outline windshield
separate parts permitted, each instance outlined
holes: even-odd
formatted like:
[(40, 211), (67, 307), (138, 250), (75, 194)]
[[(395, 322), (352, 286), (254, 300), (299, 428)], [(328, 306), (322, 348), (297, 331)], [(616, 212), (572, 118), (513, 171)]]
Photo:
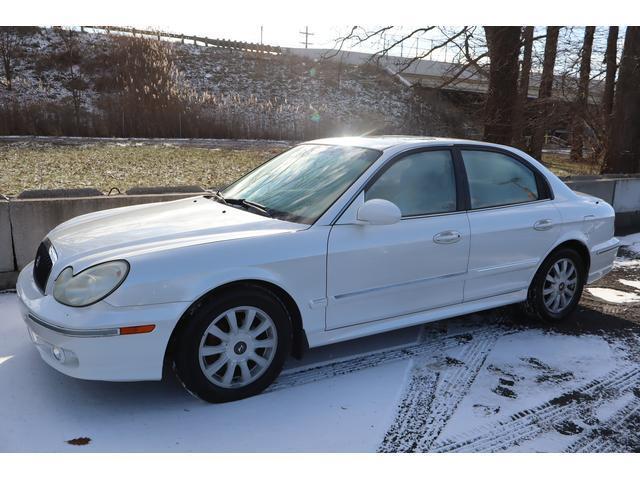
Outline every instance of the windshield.
[(225, 189), (222, 193), (226, 199), (241, 199), (261, 205), (277, 218), (300, 223), (313, 224), (358, 177), (381, 155), (381, 151), (357, 147), (304, 144), (290, 149), (259, 167)]

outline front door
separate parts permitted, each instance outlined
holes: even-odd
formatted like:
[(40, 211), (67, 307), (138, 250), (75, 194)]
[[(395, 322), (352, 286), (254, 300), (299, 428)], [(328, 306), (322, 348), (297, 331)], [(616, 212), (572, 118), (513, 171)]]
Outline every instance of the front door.
[[(467, 214), (459, 210), (454, 163), (450, 150), (428, 150), (406, 154), (390, 162), (385, 168), (365, 189), (330, 232), (328, 247), (327, 282), (328, 299), (327, 314), (327, 328), (332, 329), (409, 314), (462, 302), (464, 282), (467, 266), (470, 240)], [(350, 220), (360, 204), (374, 198), (386, 199), (396, 204), (402, 212), (402, 221), (391, 225), (359, 225)]]

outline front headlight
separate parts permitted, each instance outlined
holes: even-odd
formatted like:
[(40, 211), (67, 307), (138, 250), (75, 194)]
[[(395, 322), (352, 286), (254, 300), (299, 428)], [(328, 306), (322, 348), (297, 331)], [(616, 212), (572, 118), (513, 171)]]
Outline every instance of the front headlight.
[(97, 302), (108, 296), (120, 286), (125, 279), (129, 271), (129, 263), (123, 260), (118, 260), (104, 263), (88, 268), (74, 276), (72, 268), (68, 267), (59, 274), (54, 283), (53, 296), (59, 302), (66, 305), (76, 307), (86, 306)]

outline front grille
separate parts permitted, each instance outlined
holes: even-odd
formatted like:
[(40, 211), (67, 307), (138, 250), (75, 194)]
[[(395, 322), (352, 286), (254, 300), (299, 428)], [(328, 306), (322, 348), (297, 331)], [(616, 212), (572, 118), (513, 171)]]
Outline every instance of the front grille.
[(46, 286), (53, 264), (52, 260), (49, 253), (49, 249), (50, 245), (49, 241), (45, 239), (40, 245), (37, 251), (33, 271), (34, 281), (39, 288), (44, 294)]

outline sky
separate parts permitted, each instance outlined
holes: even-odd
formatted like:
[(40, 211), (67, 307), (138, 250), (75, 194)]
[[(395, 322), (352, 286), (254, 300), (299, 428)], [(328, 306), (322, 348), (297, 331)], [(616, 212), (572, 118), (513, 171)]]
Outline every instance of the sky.
[[(129, 23), (111, 23), (116, 25), (148, 30), (158, 30), (174, 33), (240, 41), (260, 43), (262, 33), (262, 43), (289, 48), (304, 48), (305, 31), (309, 31), (308, 42), (309, 48), (331, 49), (337, 46), (342, 38), (351, 31), (353, 24), (330, 24), (326, 23), (306, 24), (301, 21), (282, 21), (270, 19), (263, 23), (254, 23), (225, 17), (226, 21), (203, 21), (193, 17), (188, 21), (177, 20), (171, 23), (146, 24), (141, 22)], [(440, 44), (446, 36), (458, 31), (462, 27), (450, 26), (440, 26), (430, 31), (414, 36), (391, 50), (390, 55), (409, 57), (422, 55), (434, 45)], [(571, 27), (566, 25), (561, 31), (559, 42), (557, 67), (559, 71), (577, 71), (580, 47), (584, 33), (584, 26)], [(426, 25), (401, 24), (382, 35), (376, 36), (366, 43), (345, 43), (342, 49), (373, 53), (380, 51), (385, 46)], [(604, 26), (596, 29), (596, 33), (592, 58), (592, 75), (596, 78), (603, 75), (604, 70), (600, 67), (603, 59), (608, 28)], [(536, 27), (534, 36), (541, 39), (534, 43), (533, 71), (541, 71), (544, 52), (544, 37), (547, 27)], [(460, 61), (460, 48), (454, 45), (438, 49), (425, 58), (430, 60), (447, 61)], [(483, 32), (482, 26), (477, 26), (474, 35), (477, 39), (478, 48), (484, 51)], [(373, 32), (387, 25), (386, 24), (367, 24), (358, 32)], [(618, 39), (618, 55), (622, 50), (625, 27), (621, 27)]]
[[(4, 5), (1, 23), (8, 25), (114, 25), (161, 29), (173, 32), (252, 42), (259, 42), (262, 25), (263, 43), (288, 47), (301, 47), (304, 37), (300, 32), (309, 27), (311, 48), (330, 48), (338, 37), (345, 35), (353, 25), (364, 25), (368, 29), (389, 25), (402, 25), (401, 29), (407, 33), (417, 26), (432, 25), (524, 25), (613, 25), (636, 23), (640, 16), (640, 3), (621, 0), (579, 0), (580, 9), (570, 2), (559, 2), (555, 0), (538, 0), (535, 8), (523, 8), (516, 3), (503, 0), (456, 0), (455, 5), (447, 2), (425, 2), (421, 0), (404, 0), (397, 8), (387, 0), (324, 0), (312, 3), (301, 0), (244, 0), (237, 2), (217, 2), (209, 0), (191, 0), (187, 3), (180, 3), (173, 0), (109, 0), (108, 4), (83, 0), (31, 0), (27, 2), (10, 2)], [(393, 50), (392, 55), (409, 55), (430, 47), (430, 39), (438, 38), (439, 32), (429, 32), (416, 44), (414, 39)], [(357, 50), (372, 52), (379, 50), (382, 46), (379, 42), (357, 47)], [(431, 59), (450, 60), (454, 53), (442, 51)], [(615, 3), (624, 4), (624, 8), (615, 8)]]

